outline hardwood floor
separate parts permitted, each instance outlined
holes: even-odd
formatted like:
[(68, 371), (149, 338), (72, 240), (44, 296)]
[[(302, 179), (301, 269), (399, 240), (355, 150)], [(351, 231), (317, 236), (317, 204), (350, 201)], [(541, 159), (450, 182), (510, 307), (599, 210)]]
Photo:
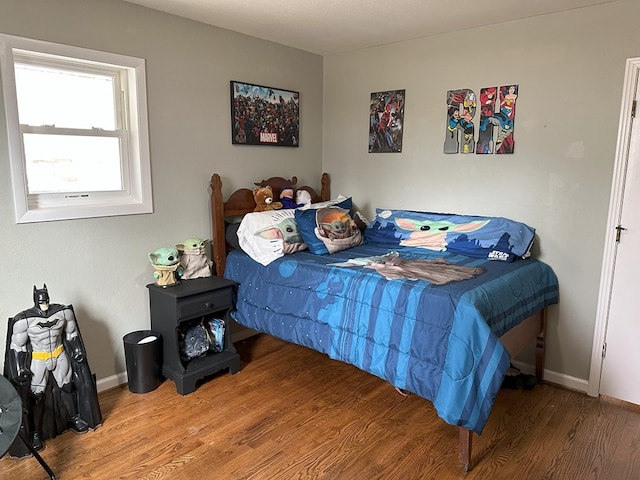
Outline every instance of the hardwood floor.
[[(215, 375), (187, 396), (177, 395), (173, 381), (166, 380), (157, 390), (146, 394), (132, 394), (125, 385), (99, 394), (104, 424), (83, 436), (68, 432), (46, 442), (42, 456), (60, 480), (91, 479), (169, 479), (173, 480), (228, 479), (484, 479), (616, 479), (640, 479), (640, 408), (612, 399), (598, 399), (547, 384), (537, 386), (531, 391), (503, 389), (499, 394), (491, 418), (481, 436), (474, 436), (472, 472), (464, 473), (458, 463), (458, 430), (438, 418), (429, 402), (414, 395), (405, 397), (384, 381), (318, 353), (262, 334), (236, 344), (244, 364), (240, 373)], [(32, 479), (49, 478), (34, 458), (12, 459), (6, 456), (0, 461), (0, 479)]]

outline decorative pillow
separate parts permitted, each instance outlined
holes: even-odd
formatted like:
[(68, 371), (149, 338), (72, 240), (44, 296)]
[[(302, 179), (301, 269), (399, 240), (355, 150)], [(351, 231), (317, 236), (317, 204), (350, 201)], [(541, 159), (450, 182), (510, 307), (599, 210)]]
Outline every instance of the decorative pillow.
[(372, 242), (411, 246), (439, 251), (448, 251), (474, 257), (511, 262), (519, 257), (527, 258), (535, 236), (535, 230), (527, 225), (501, 217), (485, 217), (400, 210), (377, 209), (375, 218), (365, 232), (366, 239)]
[(284, 255), (305, 249), (306, 247), (297, 227), (294, 215), (295, 210), (290, 209), (248, 213), (244, 216), (237, 231), (238, 240), (241, 249), (257, 262), (267, 265), (276, 259)]
[(350, 212), (358, 228), (362, 233), (370, 224), (370, 223), (363, 213), (354, 205), (353, 205)]
[(311, 252), (320, 255), (333, 253), (360, 245), (363, 241), (363, 236), (350, 214), (352, 204), (351, 197), (336, 205), (322, 207), (318, 209), (296, 210), (295, 216), (301, 236)]
[(341, 208), (350, 209), (350, 214), (358, 227), (362, 232), (369, 226), (369, 222), (365, 216), (352, 201), (352, 197), (346, 197), (342, 195), (339, 195), (334, 199), (327, 201), (304, 205), (298, 210), (318, 209), (334, 205), (340, 206)]
[(241, 222), (234, 223), (230, 223), (225, 221), (225, 239), (227, 243), (234, 249), (241, 250), (237, 233)]

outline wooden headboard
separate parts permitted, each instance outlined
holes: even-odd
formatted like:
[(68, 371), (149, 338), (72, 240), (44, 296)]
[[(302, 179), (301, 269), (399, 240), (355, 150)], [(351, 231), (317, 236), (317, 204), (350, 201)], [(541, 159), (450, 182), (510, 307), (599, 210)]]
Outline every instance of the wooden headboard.
[[(226, 262), (226, 254), (232, 248), (226, 243), (225, 232), (225, 219), (232, 217), (238, 217), (253, 211), (256, 205), (253, 196), (253, 190), (249, 188), (241, 188), (232, 193), (225, 202), (222, 193), (222, 181), (219, 175), (214, 173), (211, 178), (210, 185), (211, 193), (210, 197), (212, 221), (212, 249), (213, 273), (218, 276), (223, 276)], [(281, 188), (285, 186), (291, 186), (296, 190), (306, 190), (311, 196), (312, 203), (330, 200), (330, 181), (328, 173), (323, 173), (321, 177), (321, 186), (319, 195), (314, 187), (306, 186), (297, 186), (297, 177), (293, 176), (290, 180), (282, 177), (272, 177), (253, 184), (257, 186), (271, 186), (274, 193), (274, 197), (278, 197)]]

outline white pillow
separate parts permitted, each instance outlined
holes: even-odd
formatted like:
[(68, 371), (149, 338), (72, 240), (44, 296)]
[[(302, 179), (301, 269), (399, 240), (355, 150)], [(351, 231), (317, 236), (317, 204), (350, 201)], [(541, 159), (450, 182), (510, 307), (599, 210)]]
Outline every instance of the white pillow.
[(237, 231), (238, 238), (241, 249), (248, 254), (251, 258), (265, 266), (286, 254), (292, 253), (307, 248), (300, 234), (295, 220), (294, 209), (283, 209), (249, 213), (244, 216)]
[(340, 194), (335, 198), (327, 201), (308, 204), (298, 208), (298, 210), (317, 209), (323, 208), (335, 205), (349, 198)]

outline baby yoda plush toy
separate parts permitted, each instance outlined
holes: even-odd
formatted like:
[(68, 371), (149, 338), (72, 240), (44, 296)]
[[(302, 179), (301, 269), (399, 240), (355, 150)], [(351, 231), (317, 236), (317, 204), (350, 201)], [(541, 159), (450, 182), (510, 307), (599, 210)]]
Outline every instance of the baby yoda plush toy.
[(212, 276), (211, 269), (212, 262), (207, 257), (205, 249), (208, 240), (203, 240), (196, 238), (188, 238), (182, 243), (175, 245), (180, 253), (180, 263), (183, 269), (182, 279), (188, 279), (208, 277)]
[(179, 258), (178, 249), (171, 247), (162, 247), (148, 254), (149, 261), (153, 266), (155, 270), (154, 275), (157, 285), (165, 287), (176, 284), (183, 272), (183, 270), (179, 262)]

